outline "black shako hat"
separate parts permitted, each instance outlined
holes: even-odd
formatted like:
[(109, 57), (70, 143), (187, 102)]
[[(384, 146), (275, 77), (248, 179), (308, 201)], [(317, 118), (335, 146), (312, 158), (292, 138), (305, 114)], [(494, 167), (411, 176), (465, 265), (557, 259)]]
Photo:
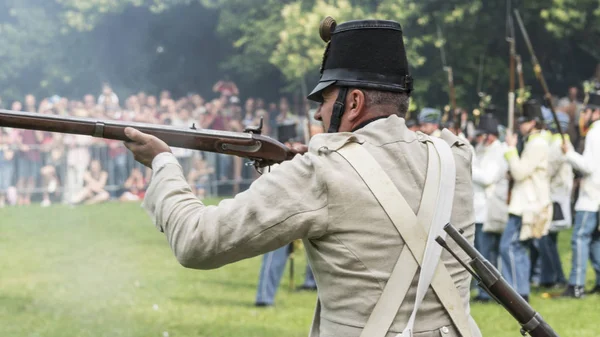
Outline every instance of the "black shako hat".
[(588, 101), (586, 107), (587, 108), (596, 109), (600, 108), (600, 96), (599, 94), (591, 93), (590, 92)]
[(522, 104), (522, 112), (521, 116), (517, 119), (517, 123), (521, 123), (530, 121), (534, 120), (539, 121), (543, 121), (543, 116), (541, 106), (541, 104), (537, 102), (537, 100), (532, 99)]
[(498, 109), (494, 104), (489, 104), (486, 108), (485, 106), (484, 112), (487, 114), (493, 114), (497, 113)]
[(312, 101), (323, 102), (322, 91), (333, 85), (340, 87), (340, 92), (336, 101), (331, 125), (328, 132), (337, 132), (343, 111), (343, 107), (348, 88), (353, 87), (386, 91), (411, 93), (413, 87), (412, 78), (409, 73), (407, 57), (403, 41), (402, 27), (398, 22), (386, 20), (357, 20), (345, 22), (338, 25), (333, 18), (327, 17), (321, 23), (319, 31), (321, 38), (327, 43), (320, 71), (321, 75), (319, 82), (307, 98)]
[(499, 123), (492, 113), (487, 113), (480, 117), (479, 122), (476, 128), (476, 134), (480, 135), (481, 134), (492, 134), (498, 136), (499, 132), (498, 127), (499, 127)]
[(328, 42), (321, 67), (321, 77), (318, 84), (308, 96), (308, 99), (318, 102), (322, 101), (321, 92), (326, 88), (334, 84), (338, 86), (349, 86), (399, 92), (412, 92), (412, 80), (408, 70), (408, 63), (403, 41), (403, 35), (401, 25), (395, 21), (381, 20), (360, 20), (350, 21), (337, 25), (334, 20), (328, 17), (321, 24), (320, 32), (323, 40)]

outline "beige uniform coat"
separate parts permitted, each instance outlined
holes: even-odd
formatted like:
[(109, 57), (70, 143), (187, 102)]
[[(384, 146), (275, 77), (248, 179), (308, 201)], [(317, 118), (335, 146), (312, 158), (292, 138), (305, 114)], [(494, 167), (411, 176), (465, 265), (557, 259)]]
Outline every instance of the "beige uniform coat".
[[(309, 145), (309, 152), (284, 163), (255, 181), (249, 189), (215, 206), (205, 206), (192, 194), (177, 162), (168, 154), (160, 154), (153, 164), (154, 175), (144, 200), (144, 206), (160, 231), (164, 232), (177, 259), (184, 267), (200, 269), (217, 268), (226, 264), (263, 254), (283, 246), (296, 239), (303, 239), (318, 287), (318, 295), (321, 301), (320, 337), (358, 336), (377, 302), (404, 245), (403, 241), (392, 223), (364, 183), (353, 169), (335, 150), (350, 141), (360, 141), (386, 171), (415, 213), (418, 211), (427, 167), (427, 146), (422, 141), (426, 135), (408, 130), (403, 119), (394, 115), (373, 122), (353, 133), (320, 134), (313, 137)], [(456, 227), (463, 229), (468, 240), (473, 241), (474, 224), (471, 176), (471, 153), (466, 144), (445, 129), (441, 137), (451, 144), (457, 166), (456, 189), (451, 220)], [(446, 312), (430, 288), (417, 315), (414, 336), (458, 336)], [(445, 251), (442, 257), (468, 311), (471, 276)], [(413, 285), (391, 328), (391, 332), (400, 333), (404, 328), (412, 311), (418, 276), (413, 279)], [(467, 257), (450, 238), (449, 243), (463, 257)], [(475, 323), (471, 320), (476, 337), (480, 335)]]
[(510, 173), (514, 180), (508, 212), (512, 214), (523, 218), (523, 223), (520, 234), (520, 239), (525, 240), (533, 238), (540, 238), (548, 233), (552, 217), (552, 202), (550, 196), (550, 183), (548, 174), (549, 152), (548, 139), (541, 132), (536, 132), (528, 137), (520, 157), (515, 147), (508, 147), (505, 156), (508, 163)]

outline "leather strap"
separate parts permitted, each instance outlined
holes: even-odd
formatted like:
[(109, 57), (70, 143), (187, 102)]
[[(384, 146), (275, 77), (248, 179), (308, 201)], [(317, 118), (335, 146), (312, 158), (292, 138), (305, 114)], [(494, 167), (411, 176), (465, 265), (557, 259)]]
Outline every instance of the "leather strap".
[[(428, 246), (435, 250), (433, 245), (426, 245), (428, 238), (428, 231), (432, 220), (443, 218), (443, 214), (433, 215), (429, 211), (438, 209), (438, 200), (439, 190), (432, 192), (433, 188), (439, 186), (439, 177), (448, 175), (444, 165), (444, 175), (441, 175), (440, 165), (432, 145), (428, 141), (430, 160), (423, 198), (421, 204), (418, 218), (387, 175), (371, 155), (363, 147), (356, 143), (350, 143), (338, 151), (353, 167), (362, 178), (375, 196), (395, 226), (405, 242), (405, 247), (402, 251), (394, 269), (375, 308), (370, 317), (361, 336), (377, 337), (386, 335), (420, 266)], [(434, 290), (457, 328), (463, 337), (471, 337), (467, 315), (455, 285), (443, 263), (431, 263), (436, 264), (432, 284)], [(429, 286), (424, 284), (417, 291), (416, 310)], [(422, 274), (426, 279), (427, 269), (434, 268), (430, 264), (428, 268), (423, 268)], [(436, 234), (444, 237), (444, 231)], [(453, 185), (454, 179), (449, 179)], [(442, 227), (448, 221), (441, 223)], [(431, 234), (435, 239), (436, 233)], [(455, 167), (453, 161), (450, 165)], [(439, 199), (445, 201), (450, 199)], [(429, 215), (430, 219), (425, 219)], [(399, 223), (402, 218), (403, 222)]]
[(348, 90), (348, 87), (340, 87), (336, 101), (334, 105), (331, 117), (330, 124), (328, 131), (328, 133), (334, 133), (338, 132), (341, 122), (342, 116), (344, 112), (345, 108), (345, 102)]

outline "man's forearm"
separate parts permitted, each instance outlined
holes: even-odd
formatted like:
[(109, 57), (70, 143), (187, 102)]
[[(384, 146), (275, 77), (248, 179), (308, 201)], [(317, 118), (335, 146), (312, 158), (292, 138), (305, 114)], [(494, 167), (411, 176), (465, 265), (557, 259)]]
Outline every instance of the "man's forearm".
[[(278, 248), (284, 244), (300, 238), (322, 235), (327, 227), (327, 199), (325, 186), (316, 175), (308, 174), (310, 161), (300, 159), (287, 164), (288, 169), (284, 171), (276, 169), (262, 176), (252, 184), (248, 190), (238, 194), (234, 198), (221, 201), (218, 206), (205, 206), (193, 193), (183, 174), (181, 167), (172, 154), (161, 154), (152, 161), (153, 177), (144, 199), (143, 205), (158, 229), (164, 233), (178, 261), (185, 267), (197, 269), (211, 269), (246, 258), (256, 256)], [(311, 178), (308, 182), (302, 176)]]

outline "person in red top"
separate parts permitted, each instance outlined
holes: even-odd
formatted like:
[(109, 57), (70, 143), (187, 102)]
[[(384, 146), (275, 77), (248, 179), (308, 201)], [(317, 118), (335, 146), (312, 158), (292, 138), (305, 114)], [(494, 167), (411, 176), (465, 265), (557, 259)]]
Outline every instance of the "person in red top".
[(233, 81), (230, 81), (229, 76), (227, 75), (226, 74), (224, 80), (221, 80), (216, 83), (213, 87), (213, 91), (215, 92), (219, 92), (222, 96), (230, 97), (231, 96), (239, 96), (239, 91), (236, 85)]

